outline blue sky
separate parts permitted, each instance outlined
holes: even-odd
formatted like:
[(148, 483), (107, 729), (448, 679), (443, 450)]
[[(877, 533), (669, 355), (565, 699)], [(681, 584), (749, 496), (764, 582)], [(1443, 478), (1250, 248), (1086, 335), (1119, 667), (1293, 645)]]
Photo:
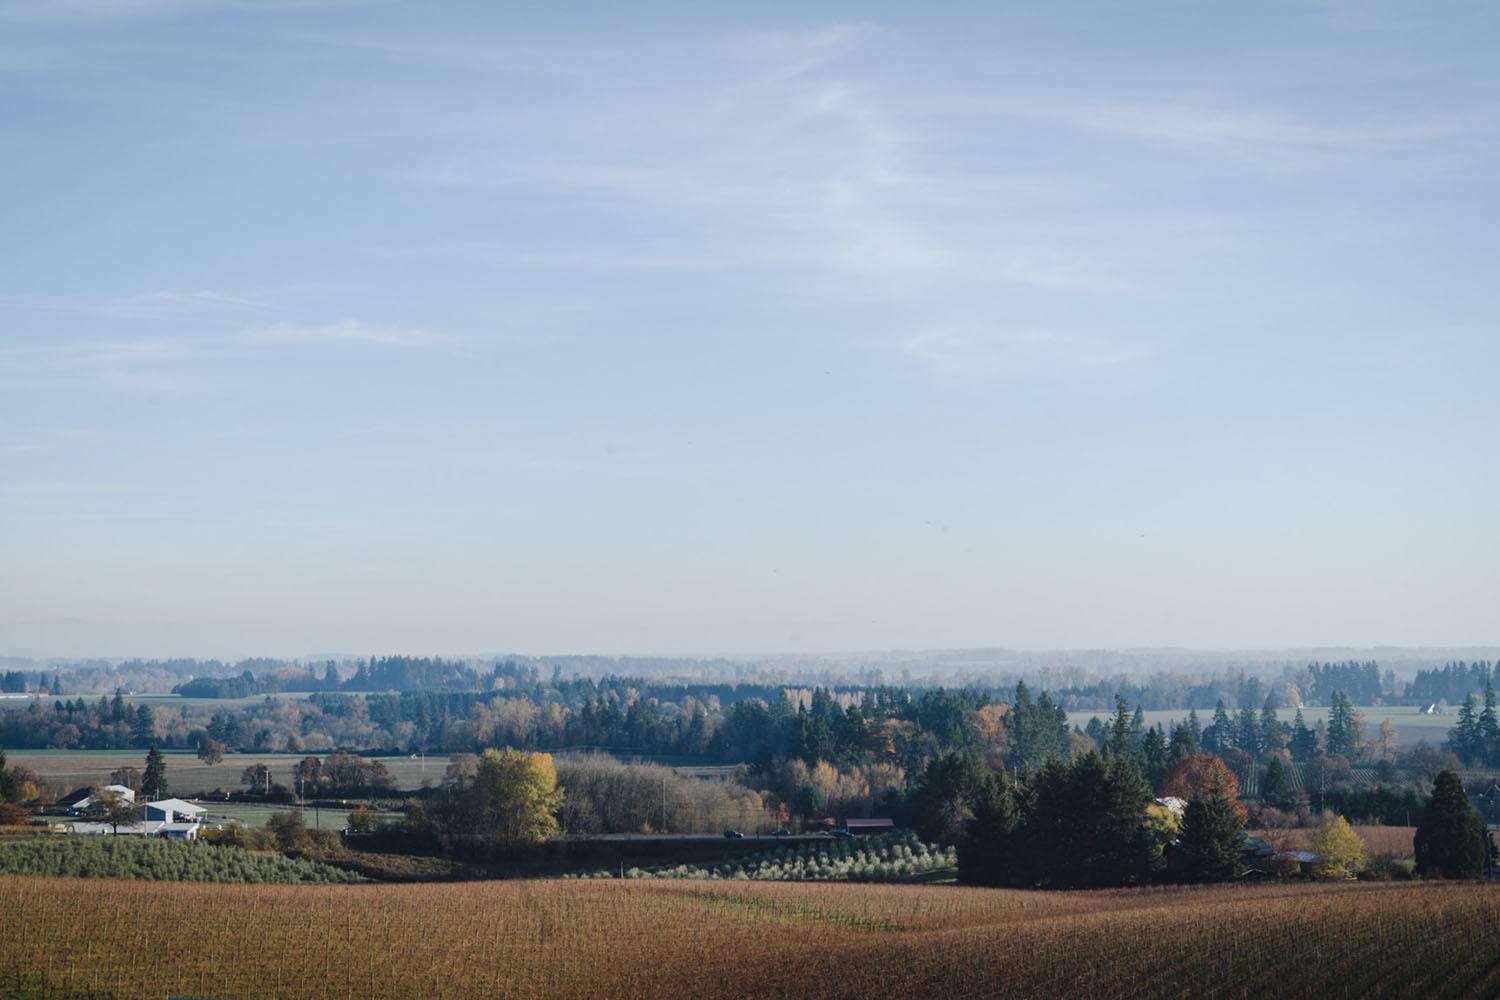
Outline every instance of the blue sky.
[(1496, 263), (1499, 15), (1487, 4), (1136, 4), (627, 6), (77, 0), (0, 5), (0, 643), (21, 654), (446, 651), (752, 652), (929, 647), (1251, 646), (1498, 643)]

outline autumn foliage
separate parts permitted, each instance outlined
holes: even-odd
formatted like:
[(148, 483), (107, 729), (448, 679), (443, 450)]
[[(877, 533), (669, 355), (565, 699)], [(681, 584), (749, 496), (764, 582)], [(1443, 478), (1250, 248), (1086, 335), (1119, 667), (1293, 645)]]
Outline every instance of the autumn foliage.
[(1222, 777), (1230, 798), (1238, 798), (1238, 780), (1234, 773), (1227, 768), (1221, 758), (1213, 754), (1203, 753), (1181, 759), (1169, 769), (1162, 781), (1159, 791), (1163, 797), (1175, 797), (1187, 800), (1199, 797), (1210, 788), (1215, 772)]

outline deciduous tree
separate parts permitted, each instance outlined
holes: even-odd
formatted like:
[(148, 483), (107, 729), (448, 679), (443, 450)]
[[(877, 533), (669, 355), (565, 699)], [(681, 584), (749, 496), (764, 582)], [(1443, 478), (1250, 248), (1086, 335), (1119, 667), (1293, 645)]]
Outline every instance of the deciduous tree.
[(1362, 870), (1365, 864), (1364, 844), (1342, 815), (1327, 814), (1313, 833), (1312, 850), (1318, 856), (1312, 866), (1312, 874), (1319, 879), (1345, 879)]

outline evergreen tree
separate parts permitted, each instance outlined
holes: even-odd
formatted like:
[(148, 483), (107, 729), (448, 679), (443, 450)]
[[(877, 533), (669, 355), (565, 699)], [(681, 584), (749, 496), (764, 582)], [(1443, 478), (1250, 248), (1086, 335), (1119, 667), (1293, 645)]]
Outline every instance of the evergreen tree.
[(1240, 709), (1236, 721), (1236, 731), (1235, 742), (1238, 747), (1253, 757), (1258, 756), (1262, 749), (1261, 742), (1261, 730), (1258, 718), (1249, 707)]
[(1431, 798), (1414, 838), (1417, 871), (1425, 878), (1478, 878), (1484, 874), (1487, 853), (1487, 835), (1482, 819), (1469, 803), (1460, 778), (1453, 771), (1445, 770), (1437, 776)]
[(1187, 727), (1194, 749), (1191, 755), (1195, 755), (1202, 750), (1203, 731), (1195, 709), (1190, 709), (1187, 721)]
[(1346, 694), (1341, 691), (1335, 691), (1332, 697), (1327, 728), (1327, 753), (1338, 754), (1348, 758), (1356, 756), (1363, 741), (1358, 719)]
[(1291, 808), (1295, 803), (1287, 771), (1280, 754), (1271, 757), (1261, 784), (1261, 798), (1264, 803), (1282, 809)]
[(1016, 869), (1017, 830), (1019, 818), (1014, 787), (1003, 772), (995, 772), (986, 776), (975, 796), (971, 817), (966, 825), (965, 838), (959, 850), (959, 880), (968, 884), (994, 886), (1015, 884), (1019, 873)]
[(1289, 744), (1293, 760), (1299, 763), (1307, 763), (1316, 755), (1318, 750), (1316, 734), (1313, 730), (1307, 727), (1300, 706), (1296, 711)]
[(1174, 723), (1172, 727), (1168, 750), (1168, 757), (1169, 763), (1175, 763), (1180, 760), (1195, 756), (1199, 753), (1201, 749), (1193, 729), (1188, 724), (1178, 724)]
[(132, 739), (135, 746), (144, 748), (153, 745), (155, 733), (154, 714), (149, 706), (142, 704), (137, 707), (132, 722)]
[(1482, 737), (1476, 714), (1476, 703), (1473, 694), (1469, 693), (1465, 697), (1460, 709), (1457, 723), (1449, 737), (1449, 748), (1466, 764), (1478, 763), (1482, 755)]
[(1142, 884), (1150, 878), (1152, 865), (1156, 857), (1156, 842), (1147, 827), (1147, 808), (1153, 803), (1153, 793), (1134, 755), (1120, 755), (1111, 759), (1104, 775), (1102, 794), (1097, 800), (1099, 807), (1092, 862), (1085, 873), (1088, 881), (1098, 885)]
[(1287, 748), (1288, 738), (1285, 726), (1278, 720), (1277, 713), (1270, 696), (1266, 696), (1260, 713), (1259, 728), (1260, 745), (1263, 751), (1277, 751)]
[(149, 801), (166, 797), (168, 790), (164, 756), (153, 742), (147, 755), (145, 769), (141, 783), (141, 794)]
[(1212, 723), (1204, 733), (1200, 744), (1206, 751), (1220, 756), (1234, 745), (1233, 737), (1234, 727), (1228, 715), (1224, 701), (1220, 698), (1216, 705)]
[(1159, 785), (1169, 765), (1169, 749), (1167, 740), (1160, 726), (1156, 725), (1148, 729), (1142, 743), (1142, 754), (1146, 779), (1153, 789)]
[(1113, 721), (1110, 727), (1107, 749), (1109, 754), (1115, 756), (1124, 755), (1130, 751), (1130, 742), (1131, 716), (1126, 703), (1122, 696), (1118, 692), (1115, 696), (1115, 713)]
[(1135, 709), (1131, 722), (1129, 731), (1130, 747), (1132, 751), (1138, 751), (1142, 749), (1145, 736), (1145, 719), (1142, 707), (1138, 704)]
[(1235, 877), (1239, 870), (1243, 838), (1244, 820), (1222, 777), (1216, 771), (1211, 777), (1209, 787), (1189, 802), (1185, 814), (1182, 834), (1173, 855), (1173, 863), (1179, 877), (1187, 881), (1198, 882), (1226, 881)]
[(1487, 764), (1494, 765), (1500, 757), (1500, 722), (1497, 722), (1496, 703), (1496, 693), (1490, 681), (1486, 678), (1484, 697), (1484, 709), (1480, 716), (1478, 726), (1479, 758)]

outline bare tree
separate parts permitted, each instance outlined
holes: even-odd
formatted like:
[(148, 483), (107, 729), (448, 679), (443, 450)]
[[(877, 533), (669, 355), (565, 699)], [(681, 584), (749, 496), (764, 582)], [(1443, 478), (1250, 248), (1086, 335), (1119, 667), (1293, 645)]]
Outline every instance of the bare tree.
[(128, 799), (105, 787), (99, 787), (94, 790), (91, 796), (91, 810), (104, 822), (111, 826), (113, 834), (117, 836), (119, 827), (133, 825), (136, 821), (136, 806)]

